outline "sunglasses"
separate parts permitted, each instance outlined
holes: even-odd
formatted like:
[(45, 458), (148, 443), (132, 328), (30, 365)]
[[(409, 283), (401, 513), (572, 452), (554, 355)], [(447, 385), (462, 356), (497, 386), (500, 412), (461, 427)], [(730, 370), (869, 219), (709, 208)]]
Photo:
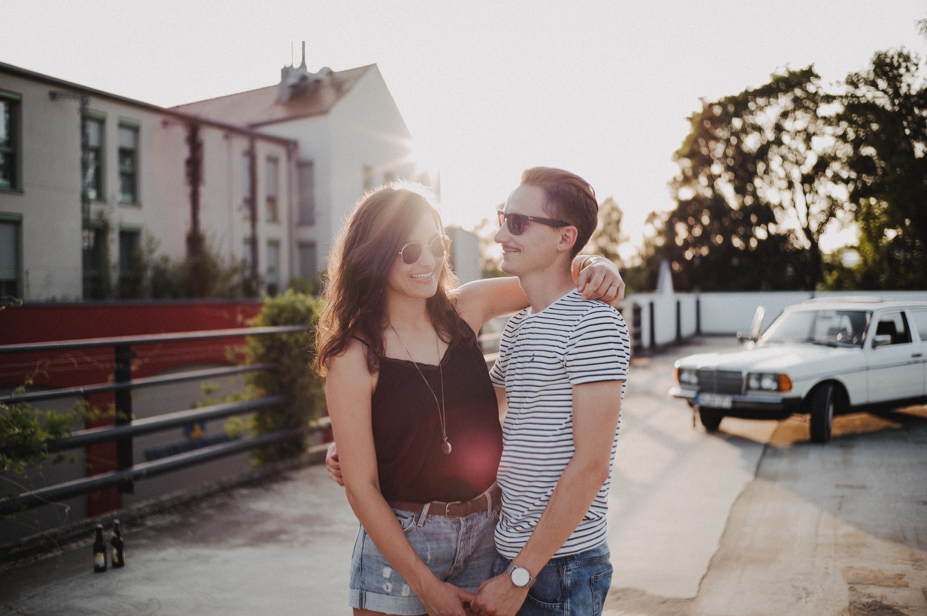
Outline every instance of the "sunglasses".
[(415, 264), (420, 258), (425, 247), (429, 249), (436, 260), (443, 259), (450, 247), (451, 241), (449, 237), (445, 235), (439, 235), (426, 245), (415, 241), (405, 244), (398, 253), (403, 262), (408, 265)]
[(519, 235), (523, 233), (526, 221), (535, 222), (553, 227), (560, 227), (569, 226), (570, 223), (553, 219), (525, 215), (512, 213), (507, 213), (498, 209), (497, 213), (500, 227), (507, 223), (508, 230), (513, 235)]

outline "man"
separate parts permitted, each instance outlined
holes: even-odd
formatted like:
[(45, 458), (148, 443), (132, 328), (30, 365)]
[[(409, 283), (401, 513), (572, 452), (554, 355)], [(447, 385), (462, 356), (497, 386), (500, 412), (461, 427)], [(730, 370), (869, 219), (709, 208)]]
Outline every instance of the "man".
[(619, 313), (602, 302), (582, 302), (571, 277), (571, 261), (589, 239), (597, 224), (597, 204), (592, 187), (577, 175), (550, 167), (525, 170), (521, 184), (508, 198), (495, 239), (503, 248), (502, 270), (518, 277), (531, 305), (510, 320), (504, 332), (499, 357), (490, 373), (502, 411), (507, 408), (503, 428), (504, 446), (497, 479), (502, 489), (502, 514), (494, 536), (499, 557), (494, 576), (481, 585), (469, 607), (474, 614), (499, 616), (545, 614), (565, 609), (574, 614), (600, 613), (612, 578), (607, 543), (607, 500), (630, 352), (627, 328)]

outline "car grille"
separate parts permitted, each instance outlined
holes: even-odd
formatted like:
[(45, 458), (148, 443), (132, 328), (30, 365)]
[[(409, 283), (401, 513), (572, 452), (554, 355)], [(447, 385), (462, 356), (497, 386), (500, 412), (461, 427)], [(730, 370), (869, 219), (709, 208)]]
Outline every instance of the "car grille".
[(741, 394), (743, 391), (743, 376), (740, 372), (732, 371), (698, 370), (697, 373), (700, 391), (724, 394)]

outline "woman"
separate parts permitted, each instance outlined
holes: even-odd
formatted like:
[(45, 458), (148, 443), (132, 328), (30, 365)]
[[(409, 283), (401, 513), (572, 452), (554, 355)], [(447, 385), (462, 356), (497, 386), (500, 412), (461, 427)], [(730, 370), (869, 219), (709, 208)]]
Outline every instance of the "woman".
[[(318, 325), (318, 369), (326, 378), (326, 397), (348, 500), (361, 525), (353, 552), (350, 599), (355, 615), (380, 613), (464, 616), (464, 606), (482, 581), (489, 578), (494, 557), (493, 534), (500, 497), (494, 481), (502, 445), (497, 403), (475, 335), (488, 320), (523, 309), (528, 303), (516, 278), (481, 280), (460, 287), (445, 257), (449, 243), (429, 195), (419, 185), (391, 184), (364, 197), (353, 212), (330, 257), (324, 308)], [(580, 278), (591, 294), (614, 300), (622, 285), (613, 264), (595, 262)]]

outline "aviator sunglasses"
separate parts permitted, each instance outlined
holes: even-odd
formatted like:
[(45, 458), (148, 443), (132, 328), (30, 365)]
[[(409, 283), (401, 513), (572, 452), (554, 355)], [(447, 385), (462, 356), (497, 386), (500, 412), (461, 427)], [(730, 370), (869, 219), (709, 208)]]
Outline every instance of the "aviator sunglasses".
[(449, 249), (451, 242), (450, 238), (445, 235), (439, 235), (423, 247), (422, 243), (415, 241), (405, 244), (398, 253), (403, 262), (408, 265), (415, 264), (421, 256), (425, 246), (429, 249), (436, 260), (443, 259)]
[(521, 235), (524, 231), (525, 221), (535, 222), (553, 227), (559, 227), (570, 226), (567, 222), (546, 218), (513, 213), (507, 213), (501, 210), (497, 210), (498, 218), (500, 227), (507, 223), (509, 232), (513, 235)]

